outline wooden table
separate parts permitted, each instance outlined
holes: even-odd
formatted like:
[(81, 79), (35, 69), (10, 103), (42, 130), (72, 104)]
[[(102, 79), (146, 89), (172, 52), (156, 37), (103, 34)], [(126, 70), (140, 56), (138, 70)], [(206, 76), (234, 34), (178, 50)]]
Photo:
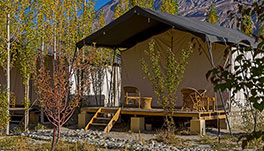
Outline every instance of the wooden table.
[(149, 109), (147, 110), (153, 109), (151, 107), (152, 97), (141, 97), (142, 108), (145, 109)]

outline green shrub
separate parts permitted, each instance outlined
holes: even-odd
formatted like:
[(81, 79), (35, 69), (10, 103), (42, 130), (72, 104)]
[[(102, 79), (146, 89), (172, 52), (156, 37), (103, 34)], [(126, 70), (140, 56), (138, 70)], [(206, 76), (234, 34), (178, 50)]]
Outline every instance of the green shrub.
[(5, 128), (7, 125), (10, 119), (9, 115), (8, 117), (7, 114), (8, 110), (7, 95), (5, 88), (4, 90), (0, 91), (0, 130), (6, 129)]

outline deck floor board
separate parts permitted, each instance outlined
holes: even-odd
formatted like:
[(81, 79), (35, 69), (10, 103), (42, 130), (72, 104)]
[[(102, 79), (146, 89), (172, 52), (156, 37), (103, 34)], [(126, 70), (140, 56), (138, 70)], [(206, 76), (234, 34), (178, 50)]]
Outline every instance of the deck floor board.
[[(195, 117), (201, 119), (209, 120), (213, 120), (218, 118), (221, 119), (226, 119), (225, 114), (223, 110), (213, 111), (200, 112), (196, 111), (185, 111), (178, 109), (177, 109), (172, 113), (174, 114), (165, 111), (165, 110), (158, 108), (153, 108), (150, 110), (138, 108), (124, 107), (125, 108), (121, 108), (121, 114), (133, 115), (148, 116), (161, 116), (172, 115), (175, 117)], [(99, 108), (100, 107), (83, 107), (82, 109), (81, 107), (81, 112), (95, 113)], [(117, 110), (119, 108), (117, 107), (102, 107), (102, 112), (113, 112)]]

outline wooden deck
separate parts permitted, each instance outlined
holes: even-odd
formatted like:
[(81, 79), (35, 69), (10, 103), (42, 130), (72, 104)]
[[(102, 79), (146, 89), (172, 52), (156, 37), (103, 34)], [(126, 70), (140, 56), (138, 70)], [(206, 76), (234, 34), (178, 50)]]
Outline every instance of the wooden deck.
[[(174, 117), (188, 117), (200, 119), (205, 120), (224, 119), (226, 118), (224, 111), (221, 110), (217, 111), (202, 112), (192, 111), (184, 111), (179, 109), (174, 112), (173, 114), (165, 111), (163, 109), (155, 108), (154, 108), (150, 110), (135, 108), (130, 108), (124, 107), (126, 108), (121, 108), (121, 114), (141, 116), (162, 116), (171, 115)], [(98, 107), (83, 107), (85, 108), (81, 108), (81, 112), (94, 113), (100, 108)], [(113, 112), (113, 113), (119, 108), (117, 107), (102, 107), (102, 112), (109, 113)]]

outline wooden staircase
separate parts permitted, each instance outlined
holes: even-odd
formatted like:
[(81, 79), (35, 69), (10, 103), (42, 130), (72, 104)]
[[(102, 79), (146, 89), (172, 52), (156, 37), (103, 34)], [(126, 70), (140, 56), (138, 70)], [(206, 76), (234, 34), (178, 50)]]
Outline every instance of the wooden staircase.
[(18, 127), (24, 125), (25, 113), (25, 112), (24, 108), (10, 108), (9, 112), (10, 116), (10, 120), (9, 122), (11, 126), (12, 124), (12, 129), (16, 127)]
[(104, 132), (109, 132), (112, 128), (115, 123), (119, 118), (121, 110), (121, 108), (118, 108), (116, 111), (112, 112), (107, 111), (102, 109), (102, 107), (100, 107), (90, 121), (85, 128), (85, 130), (88, 130), (90, 128), (94, 128), (98, 129), (99, 128), (103, 128)]

